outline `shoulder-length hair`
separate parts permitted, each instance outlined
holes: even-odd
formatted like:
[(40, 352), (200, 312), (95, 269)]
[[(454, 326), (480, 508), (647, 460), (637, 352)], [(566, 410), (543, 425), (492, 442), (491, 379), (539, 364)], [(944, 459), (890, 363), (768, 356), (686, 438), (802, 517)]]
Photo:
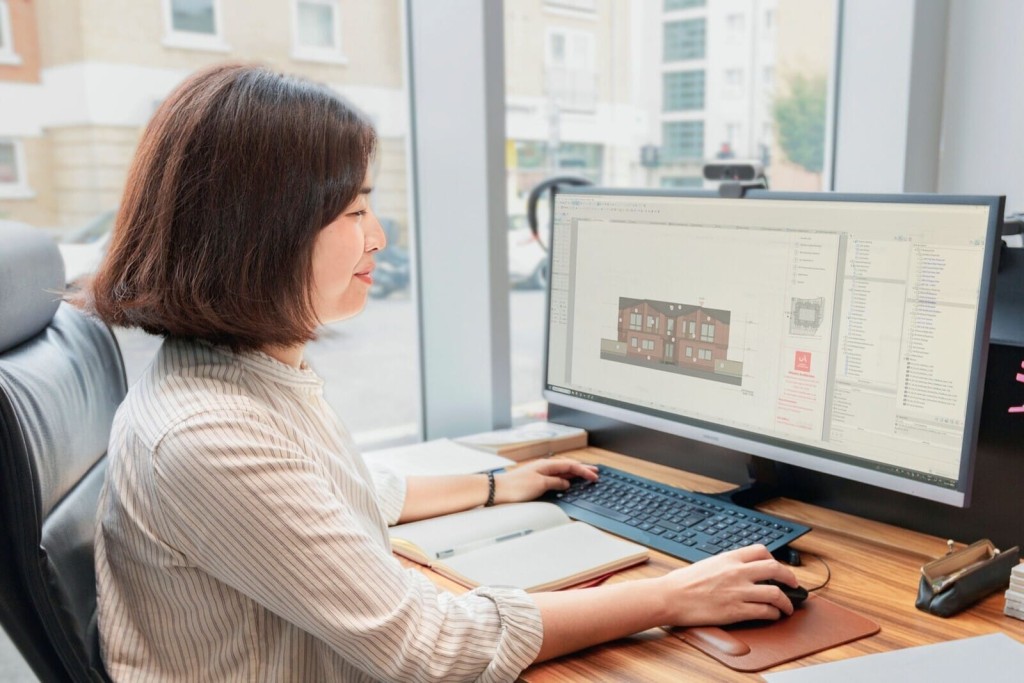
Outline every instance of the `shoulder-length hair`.
[(132, 164), (107, 255), (81, 300), (108, 324), (141, 328), (156, 335), (203, 340), (241, 350), (301, 344), (313, 338), (318, 324), (312, 302), (312, 254), (316, 235), (359, 195), (377, 138), (370, 122), (329, 88), (256, 66), (222, 65), (193, 74), (160, 105), (142, 138)]

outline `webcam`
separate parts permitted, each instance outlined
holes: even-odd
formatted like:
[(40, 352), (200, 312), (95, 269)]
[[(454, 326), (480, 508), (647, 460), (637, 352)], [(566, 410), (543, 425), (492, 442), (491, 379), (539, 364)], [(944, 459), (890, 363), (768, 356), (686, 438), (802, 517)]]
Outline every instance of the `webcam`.
[(764, 174), (764, 166), (760, 161), (731, 159), (719, 161), (706, 162), (703, 166), (703, 176), (706, 180), (719, 181), (751, 181), (762, 178)]

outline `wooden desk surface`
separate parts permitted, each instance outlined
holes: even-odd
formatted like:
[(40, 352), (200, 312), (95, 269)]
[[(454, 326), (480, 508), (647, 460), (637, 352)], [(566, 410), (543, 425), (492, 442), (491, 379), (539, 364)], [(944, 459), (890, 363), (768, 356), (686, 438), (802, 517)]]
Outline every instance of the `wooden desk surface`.
[[(1002, 614), (1004, 598), (1001, 590), (956, 616), (945, 619), (919, 611), (914, 606), (922, 563), (946, 553), (946, 540), (786, 499), (777, 499), (760, 506), (761, 510), (809, 525), (813, 530), (791, 545), (805, 554), (803, 566), (793, 568), (803, 586), (818, 586), (825, 578), (825, 568), (811, 556), (823, 557), (831, 569), (831, 582), (817, 594), (869, 617), (881, 625), (879, 634), (775, 667), (774, 671), (1001, 631), (1024, 643), (1024, 622)], [(760, 675), (735, 672), (659, 628), (527, 668), (520, 680), (547, 683), (569, 681), (699, 681), (761, 680)], [(588, 448), (566, 454), (586, 462), (610, 465), (656, 480), (702, 492), (718, 492), (731, 487), (716, 480), (595, 448)], [(688, 563), (652, 550), (650, 562), (615, 574), (608, 582), (659, 575)], [(434, 580), (457, 593), (466, 590), (430, 572)]]

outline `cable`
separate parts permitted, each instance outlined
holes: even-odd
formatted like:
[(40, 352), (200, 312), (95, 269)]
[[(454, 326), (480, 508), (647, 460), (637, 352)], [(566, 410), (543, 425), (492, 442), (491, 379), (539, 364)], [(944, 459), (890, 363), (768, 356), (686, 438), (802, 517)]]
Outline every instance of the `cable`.
[(809, 556), (814, 558), (823, 564), (826, 570), (826, 577), (823, 583), (815, 587), (807, 589), (809, 593), (812, 592), (817, 591), (827, 586), (831, 578), (831, 571), (829, 565), (822, 557), (803, 551), (802, 552), (803, 556)]

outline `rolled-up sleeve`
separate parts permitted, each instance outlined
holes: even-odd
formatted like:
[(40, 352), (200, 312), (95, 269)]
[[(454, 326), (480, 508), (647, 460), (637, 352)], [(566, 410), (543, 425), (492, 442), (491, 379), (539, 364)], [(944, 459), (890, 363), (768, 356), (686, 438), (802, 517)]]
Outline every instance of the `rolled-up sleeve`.
[(370, 462), (369, 468), (379, 500), (381, 511), (388, 525), (393, 525), (398, 523), (404, 505), (406, 494), (406, 477), (385, 466)]
[[(484, 588), (457, 596), (441, 590), (419, 572), (401, 567), (381, 539), (368, 532), (344, 494), (345, 486), (327, 476), (320, 464), (259, 415), (225, 409), (192, 416), (165, 435), (154, 454), (153, 478), (160, 502), (160, 523), (167, 540), (194, 567), (319, 639), (369, 675), (382, 680), (453, 681), (461, 680), (512, 681), (539, 653), (543, 634), (539, 610), (528, 594), (516, 589)], [(387, 517), (396, 519), (405, 495), (404, 484), (385, 475), (375, 479)], [(354, 495), (374, 495), (361, 479), (352, 482)]]

